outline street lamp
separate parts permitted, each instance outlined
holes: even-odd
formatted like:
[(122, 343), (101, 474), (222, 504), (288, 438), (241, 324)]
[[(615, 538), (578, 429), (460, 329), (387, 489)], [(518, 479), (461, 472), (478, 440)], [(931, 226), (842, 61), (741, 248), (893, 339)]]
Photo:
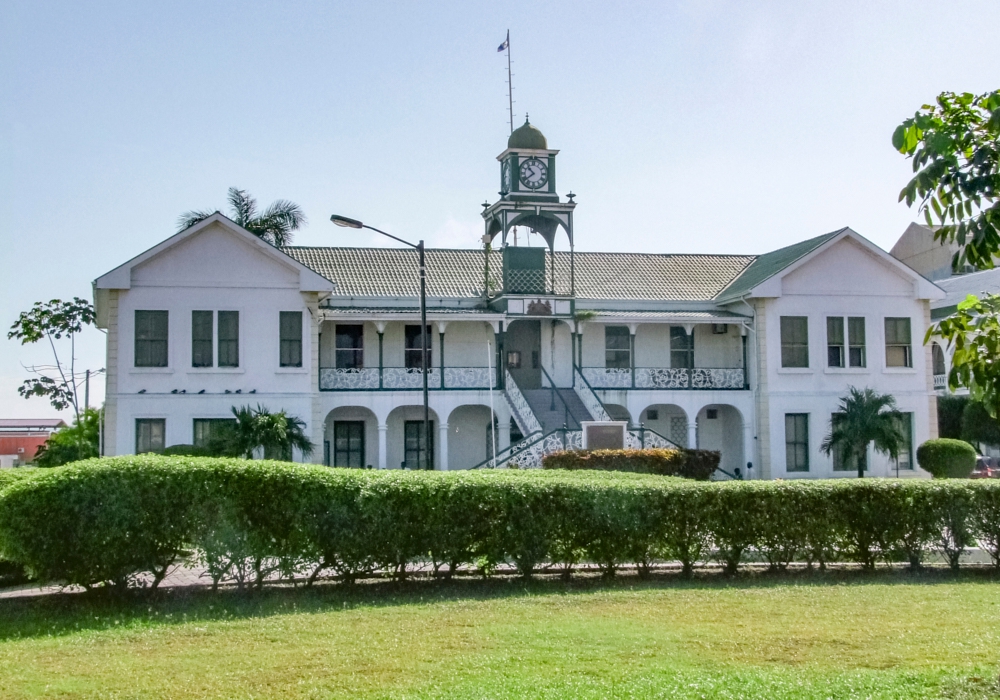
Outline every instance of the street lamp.
[(420, 240), (418, 244), (414, 244), (352, 218), (332, 214), (331, 220), (334, 224), (343, 227), (358, 229), (366, 228), (397, 241), (417, 250), (419, 254), (421, 351), (423, 405), (424, 461), (424, 468), (429, 470), (433, 468), (431, 461), (430, 447), (432, 443), (429, 416), (428, 385), (428, 346), (426, 314), (426, 272), (424, 250), (424, 241)]

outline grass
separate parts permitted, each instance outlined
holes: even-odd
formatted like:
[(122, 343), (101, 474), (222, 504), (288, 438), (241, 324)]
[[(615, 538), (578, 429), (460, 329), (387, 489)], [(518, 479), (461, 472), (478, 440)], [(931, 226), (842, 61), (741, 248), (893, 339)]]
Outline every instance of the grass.
[(644, 583), (636, 579), (522, 582), (517, 580), (386, 583), (323, 586), (313, 590), (276, 589), (253, 595), (176, 591), (151, 598), (118, 600), (76, 595), (0, 601), (0, 695), (4, 698), (64, 697), (105, 698), (731, 698), (1000, 698), (1000, 588), (996, 579), (981, 572), (906, 574), (892, 571), (872, 575), (836, 572), (682, 581), (668, 574)]

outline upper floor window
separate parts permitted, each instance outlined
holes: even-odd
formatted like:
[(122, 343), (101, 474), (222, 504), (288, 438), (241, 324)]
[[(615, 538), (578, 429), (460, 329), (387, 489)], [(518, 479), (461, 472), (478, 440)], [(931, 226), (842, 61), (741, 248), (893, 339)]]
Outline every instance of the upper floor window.
[(168, 367), (168, 311), (159, 311), (137, 310), (135, 314), (135, 367)]
[(827, 317), (828, 366), (842, 368), (846, 366), (855, 367), (865, 367), (865, 325), (863, 317), (847, 317), (846, 322), (847, 333), (845, 337), (845, 317)]
[(912, 367), (911, 325), (909, 318), (898, 318), (886, 317), (885, 324), (886, 367)]
[(218, 311), (218, 367), (239, 367), (239, 311)]
[(670, 326), (670, 343), (671, 367), (691, 369), (694, 367), (694, 340), (693, 329), (690, 334), (682, 327)]
[(213, 311), (194, 310), (192, 314), (192, 367), (213, 367)]
[[(405, 325), (405, 368), (423, 368), (421, 348), (421, 331), (419, 325)], [(429, 324), (426, 329), (427, 347), (427, 368), (433, 367), (431, 348), (431, 327)]]
[(627, 369), (631, 367), (630, 333), (628, 327), (620, 326), (605, 326), (606, 368)]
[(808, 348), (808, 318), (803, 316), (781, 316), (780, 321), (781, 351), (781, 366), (788, 368), (805, 368), (809, 367)]
[(279, 330), (280, 336), (279, 363), (281, 367), (302, 367), (302, 311), (292, 312), (284, 311), (279, 313)]
[(360, 369), (364, 368), (363, 355), (363, 324), (336, 324), (335, 353), (336, 367), (343, 369)]

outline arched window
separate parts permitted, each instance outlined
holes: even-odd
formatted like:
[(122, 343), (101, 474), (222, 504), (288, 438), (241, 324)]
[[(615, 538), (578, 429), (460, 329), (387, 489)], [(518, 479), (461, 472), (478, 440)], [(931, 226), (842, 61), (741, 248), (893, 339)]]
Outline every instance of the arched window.
[(933, 375), (942, 375), (946, 374), (946, 368), (944, 352), (938, 343), (932, 343), (932, 353)]

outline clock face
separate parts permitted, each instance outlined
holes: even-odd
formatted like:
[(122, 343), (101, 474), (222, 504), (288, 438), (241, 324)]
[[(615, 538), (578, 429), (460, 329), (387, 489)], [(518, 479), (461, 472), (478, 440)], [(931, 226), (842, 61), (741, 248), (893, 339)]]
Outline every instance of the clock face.
[(544, 186), (548, 182), (547, 166), (540, 160), (536, 158), (530, 158), (522, 163), (520, 167), (520, 180), (522, 184), (531, 189), (538, 189)]
[(502, 188), (504, 192), (510, 192), (512, 183), (511, 180), (511, 166), (509, 161), (504, 161), (502, 168)]

